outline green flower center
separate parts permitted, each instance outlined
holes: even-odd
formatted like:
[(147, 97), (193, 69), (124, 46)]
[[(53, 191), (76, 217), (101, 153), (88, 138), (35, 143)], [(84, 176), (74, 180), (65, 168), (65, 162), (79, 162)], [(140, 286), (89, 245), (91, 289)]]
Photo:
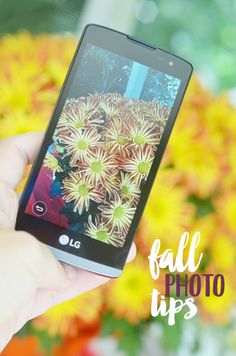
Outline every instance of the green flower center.
[(58, 153), (63, 153), (64, 150), (63, 149), (60, 145), (56, 145), (56, 149)]
[(101, 230), (97, 231), (96, 236), (97, 240), (103, 241), (107, 241), (109, 237), (109, 236), (106, 230), (104, 229), (105, 230)]
[(99, 173), (103, 170), (103, 166), (101, 162), (97, 161), (95, 161), (91, 163), (91, 168), (94, 173)]
[(122, 206), (119, 206), (114, 209), (114, 214), (113, 214), (115, 218), (120, 219), (123, 217), (124, 209)]
[(57, 158), (53, 157), (51, 159), (50, 157), (49, 166), (52, 168), (56, 168), (54, 169), (58, 168), (58, 164), (59, 166)]
[(149, 164), (146, 162), (140, 162), (138, 166), (138, 171), (143, 174), (148, 174), (149, 168)]
[(134, 142), (138, 145), (142, 145), (146, 142), (145, 141), (144, 137), (140, 135), (136, 135), (134, 138)]
[(88, 144), (86, 140), (82, 139), (78, 140), (77, 144), (77, 148), (81, 150), (86, 150), (88, 148)]
[(154, 120), (158, 122), (159, 123), (163, 123), (164, 121), (162, 117), (158, 115), (156, 116), (154, 116)]
[(127, 143), (127, 139), (123, 136), (122, 135), (118, 135), (117, 138), (117, 143), (120, 145), (125, 145)]
[(87, 185), (87, 184), (84, 183), (78, 186), (78, 192), (80, 196), (85, 196), (89, 193), (89, 189)]
[(78, 129), (84, 127), (84, 123), (85, 124), (83, 119), (79, 119), (79, 121), (78, 119), (75, 125), (76, 128)]
[(122, 193), (126, 195), (130, 194), (129, 193), (129, 187), (127, 185), (123, 185), (121, 188)]

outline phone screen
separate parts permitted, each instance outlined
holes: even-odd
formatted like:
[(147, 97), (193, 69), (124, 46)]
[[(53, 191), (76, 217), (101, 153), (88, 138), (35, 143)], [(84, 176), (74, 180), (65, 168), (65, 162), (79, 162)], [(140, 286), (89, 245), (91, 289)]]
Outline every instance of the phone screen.
[(77, 232), (89, 239), (94, 239), (103, 244), (110, 244), (120, 249), (124, 244), (144, 186), (150, 170), (181, 82), (180, 79), (90, 43), (87, 43), (69, 90), (50, 143), (48, 147), (25, 209), (25, 213), (72, 231)]

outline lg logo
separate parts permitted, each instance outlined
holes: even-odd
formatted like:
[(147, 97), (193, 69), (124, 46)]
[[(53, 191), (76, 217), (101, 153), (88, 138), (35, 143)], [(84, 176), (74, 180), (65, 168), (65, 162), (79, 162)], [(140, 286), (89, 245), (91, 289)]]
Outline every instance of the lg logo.
[(79, 249), (81, 244), (81, 242), (79, 241), (75, 241), (72, 239), (71, 239), (66, 235), (61, 235), (59, 238), (59, 243), (64, 246), (70, 244), (68, 245), (77, 249)]

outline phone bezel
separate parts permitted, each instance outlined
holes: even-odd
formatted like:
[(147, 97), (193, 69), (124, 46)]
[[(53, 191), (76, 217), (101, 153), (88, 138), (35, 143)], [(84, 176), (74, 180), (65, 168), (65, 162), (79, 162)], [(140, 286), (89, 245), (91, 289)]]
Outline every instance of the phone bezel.
[[(67, 74), (46, 132), (38, 157), (33, 166), (24, 191), (21, 198), (16, 225), (16, 230), (25, 230), (30, 232), (36, 236), (39, 240), (49, 245), (54, 255), (61, 261), (84, 268), (93, 272), (111, 277), (116, 277), (120, 275), (124, 265), (139, 222), (149, 195), (164, 152), (183, 98), (193, 69), (191, 64), (183, 59), (161, 49), (151, 46), (125, 34), (99, 25), (89, 24), (84, 29)], [(180, 79), (181, 83), (173, 106), (152, 165), (150, 172), (143, 190), (132, 222), (125, 242), (123, 247), (119, 248), (85, 237), (82, 241), (83, 243), (77, 251), (73, 248), (61, 246), (58, 242), (58, 237), (62, 234), (66, 234), (73, 238), (78, 239), (78, 234), (74, 233), (59, 226), (46, 221), (24, 213), (27, 203), (40, 169), (49, 144), (50, 144), (53, 133), (69, 91), (73, 79), (82, 57), (82, 55), (87, 43), (106, 49), (155, 69), (176, 77)], [(173, 66), (168, 65), (170, 61), (174, 62)], [(79, 236), (80, 241), (83, 236)]]

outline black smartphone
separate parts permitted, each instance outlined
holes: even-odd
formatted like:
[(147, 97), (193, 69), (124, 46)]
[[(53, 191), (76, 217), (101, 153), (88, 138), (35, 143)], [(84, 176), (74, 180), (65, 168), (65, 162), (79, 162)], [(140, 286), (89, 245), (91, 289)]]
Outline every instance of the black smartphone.
[(40, 151), (32, 170), (21, 199), (16, 225), (16, 229), (28, 231), (48, 246), (59, 260), (105, 276), (118, 277), (122, 271), (137, 227), (146, 203), (192, 72), (192, 65), (183, 59), (125, 34), (102, 26), (91, 24), (85, 27), (61, 91)]

